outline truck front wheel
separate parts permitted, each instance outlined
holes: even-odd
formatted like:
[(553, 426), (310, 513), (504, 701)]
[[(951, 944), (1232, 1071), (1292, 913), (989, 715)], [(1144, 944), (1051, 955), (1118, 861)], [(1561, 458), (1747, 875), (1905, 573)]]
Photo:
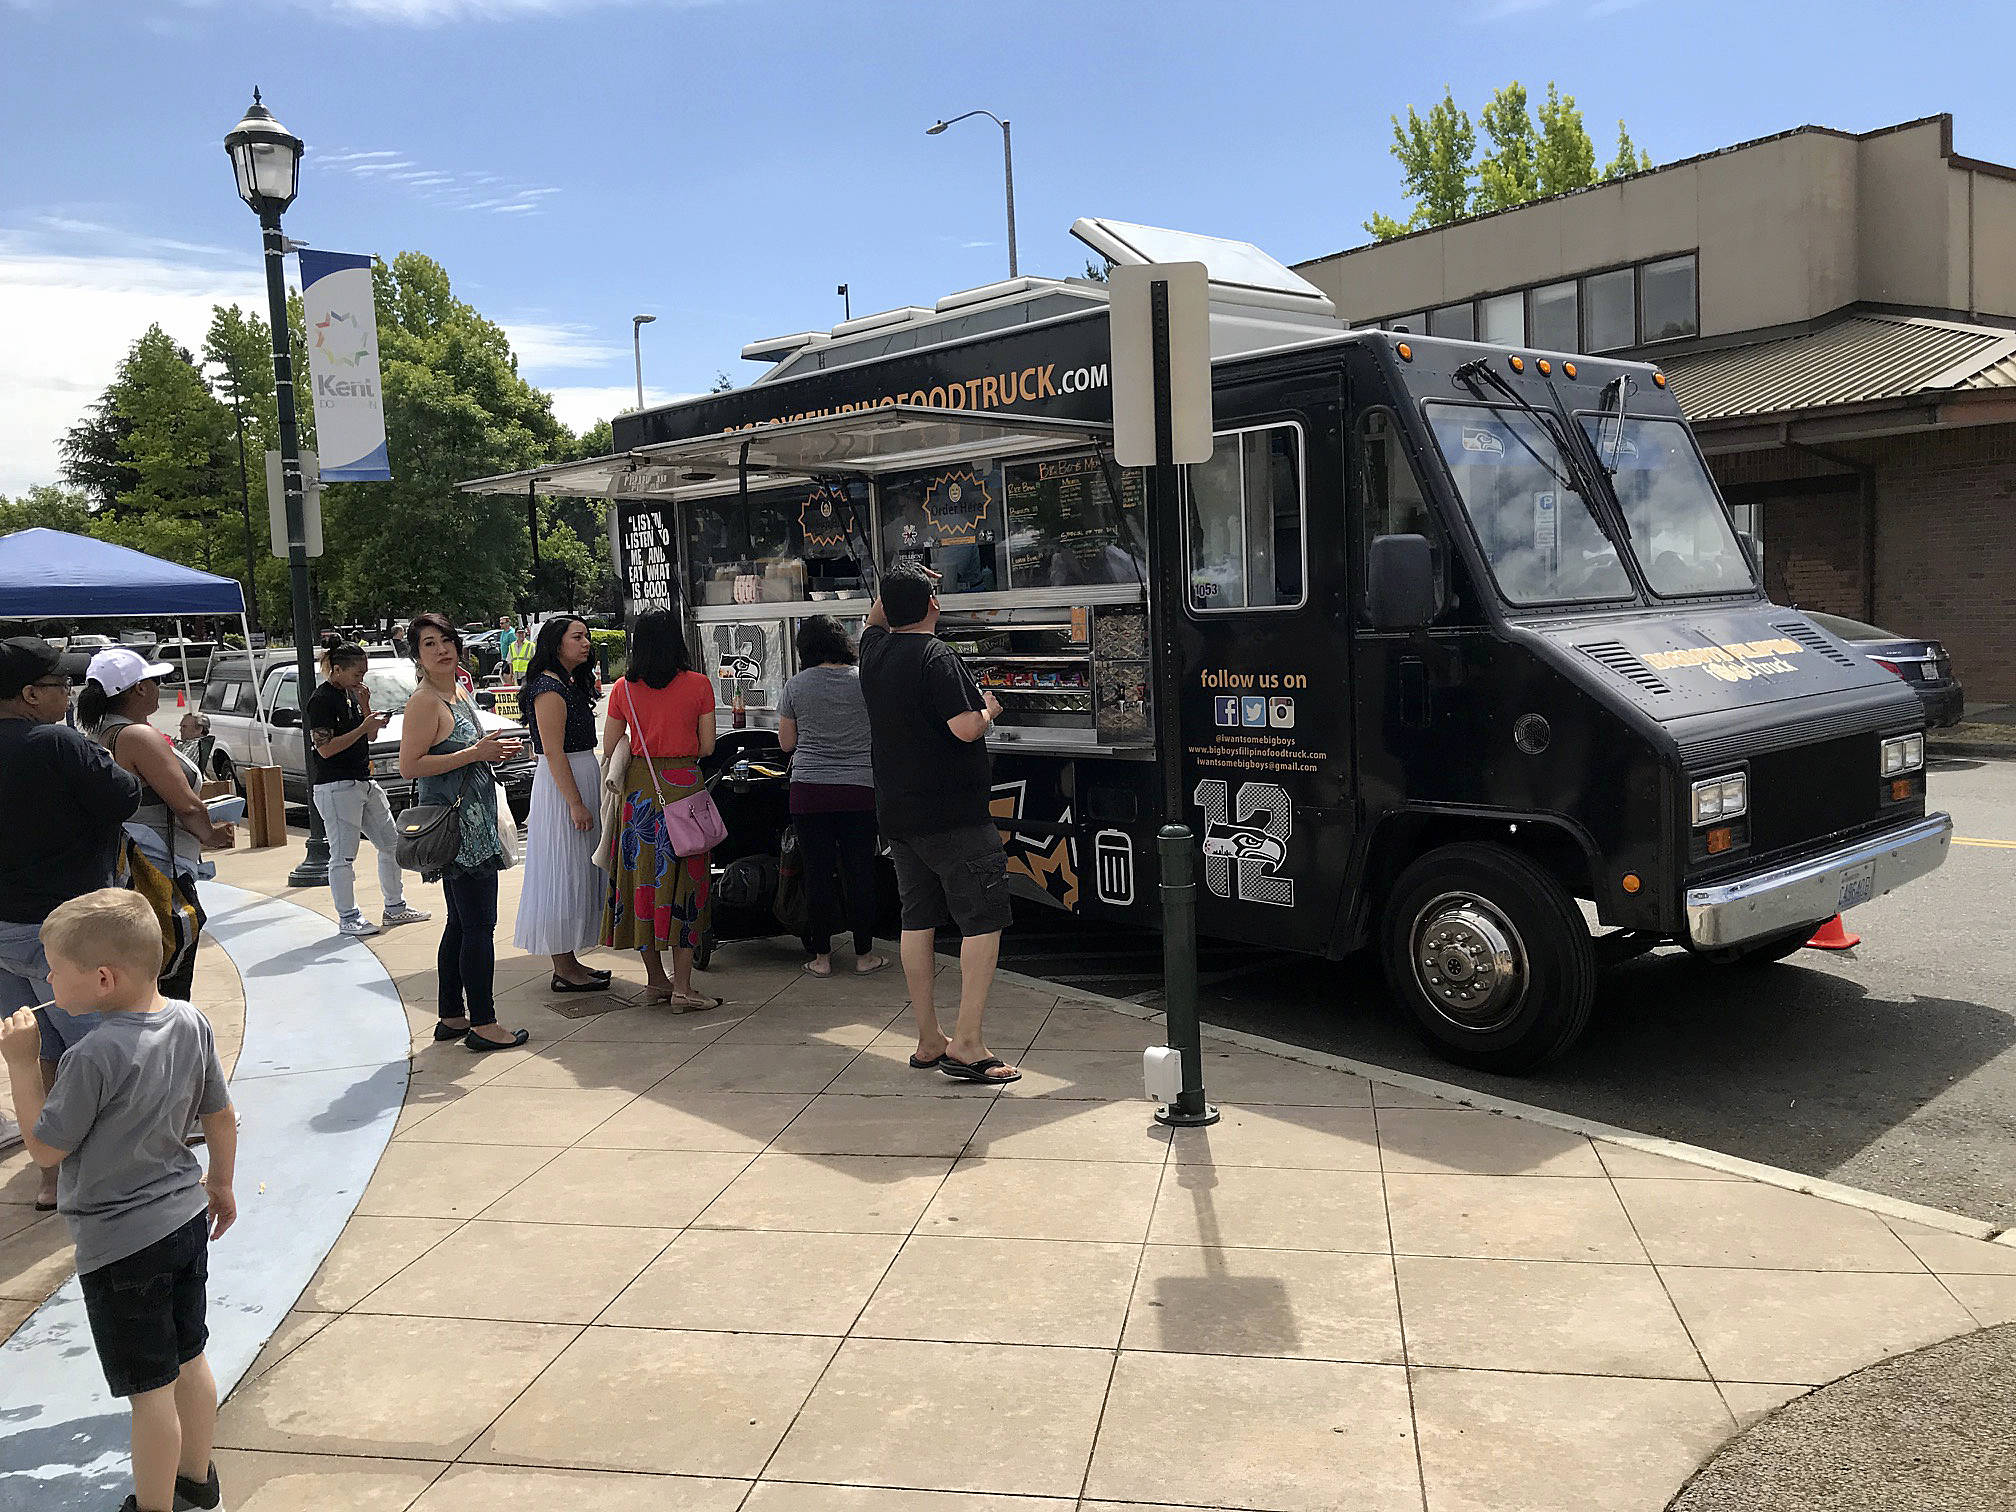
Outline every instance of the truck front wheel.
[(1596, 958), (1592, 940), (1575, 901), (1549, 874), (1516, 852), (1490, 844), (1457, 844), (1435, 850), (1415, 861), (1401, 876), (1384, 910), (1382, 952), (1389, 982), (1432, 1047), (1449, 1060), (1508, 1075), (1528, 1071), (1562, 1054), (1586, 1028), (1595, 992)]

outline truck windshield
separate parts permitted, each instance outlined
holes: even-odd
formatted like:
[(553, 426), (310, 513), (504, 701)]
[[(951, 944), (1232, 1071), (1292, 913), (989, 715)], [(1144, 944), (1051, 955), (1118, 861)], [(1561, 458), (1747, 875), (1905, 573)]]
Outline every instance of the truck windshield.
[(372, 712), (396, 714), (402, 710), (416, 689), (416, 673), (412, 664), (402, 661), (372, 662), (365, 672), (364, 681), (370, 695)]
[(1681, 422), (1674, 419), (1584, 415), (1581, 420), (1602, 460), (1614, 464), (1612, 484), (1632, 533), (1631, 546), (1653, 591), (1663, 597), (1738, 592), (1754, 588), (1753, 577), (1699, 457)]
[(1428, 407), (1429, 425), (1501, 594), (1515, 606), (1633, 598), (1634, 589), (1613, 547), (1583, 497), (1569, 486), (1573, 473), (1550, 432), (1531, 415), (1493, 407), (1436, 403)]

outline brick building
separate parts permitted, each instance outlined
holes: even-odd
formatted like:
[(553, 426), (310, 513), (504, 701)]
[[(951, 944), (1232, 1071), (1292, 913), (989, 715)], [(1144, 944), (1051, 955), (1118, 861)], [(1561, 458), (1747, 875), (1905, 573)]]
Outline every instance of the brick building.
[(1972, 701), (2016, 701), (2016, 169), (1955, 155), (1950, 115), (1859, 134), (1809, 126), (1564, 195), (1302, 263), (1296, 270), (1325, 290), (1348, 320), (1541, 349), (1629, 353), (1664, 369), (1741, 524), (1763, 542), (1767, 584), (1774, 599), (1945, 640)]

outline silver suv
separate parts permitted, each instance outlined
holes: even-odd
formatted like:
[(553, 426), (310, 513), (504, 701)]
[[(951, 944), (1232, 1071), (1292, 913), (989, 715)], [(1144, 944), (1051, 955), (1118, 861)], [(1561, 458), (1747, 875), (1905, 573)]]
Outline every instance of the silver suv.
[[(199, 705), (215, 741), (207, 775), (239, 785), (237, 767), (277, 763), (282, 769), (284, 794), (289, 802), (306, 805), (308, 798), (297, 695), (297, 667), (293, 649), (258, 652), (258, 675), (263, 678), (260, 699), (254, 699), (254, 661), (244, 651), (220, 651), (212, 660)], [(370, 747), (372, 777), (385, 789), (395, 811), (412, 802), (414, 784), (397, 773), (402, 710), (417, 686), (415, 666), (406, 658), (374, 654), (365, 675), (373, 710), (395, 716)], [(524, 823), (537, 764), (524, 727), (479, 708), (482, 729), (526, 742), (519, 758), (496, 772), (516, 819)], [(272, 722), (262, 722), (258, 713), (262, 700)]]

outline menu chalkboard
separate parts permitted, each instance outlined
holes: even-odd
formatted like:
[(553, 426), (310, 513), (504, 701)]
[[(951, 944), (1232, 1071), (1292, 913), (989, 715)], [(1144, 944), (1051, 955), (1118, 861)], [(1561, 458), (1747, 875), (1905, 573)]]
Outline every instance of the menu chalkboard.
[(1139, 470), (1108, 467), (1099, 457), (1082, 457), (1010, 466), (1004, 470), (1009, 523), (1011, 584), (1017, 588), (1141, 582), (1146, 532), (1144, 479)]

